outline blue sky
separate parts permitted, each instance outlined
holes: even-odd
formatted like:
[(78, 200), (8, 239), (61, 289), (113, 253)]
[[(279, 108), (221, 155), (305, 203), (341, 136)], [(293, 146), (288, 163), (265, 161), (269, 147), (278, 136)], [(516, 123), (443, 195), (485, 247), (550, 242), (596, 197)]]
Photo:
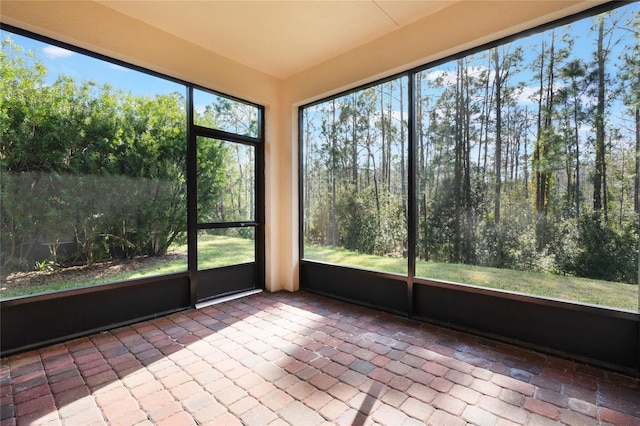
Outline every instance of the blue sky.
[(6, 31), (2, 31), (2, 39), (9, 35), (14, 42), (21, 46), (26, 50), (35, 52), (38, 58), (46, 65), (48, 72), (47, 82), (52, 83), (61, 74), (72, 77), (79, 81), (90, 80), (100, 84), (108, 83), (115, 87), (129, 91), (136, 96), (151, 96), (162, 93), (185, 92), (184, 86), (156, 77), (111, 63), (100, 60), (55, 46), (17, 35)]

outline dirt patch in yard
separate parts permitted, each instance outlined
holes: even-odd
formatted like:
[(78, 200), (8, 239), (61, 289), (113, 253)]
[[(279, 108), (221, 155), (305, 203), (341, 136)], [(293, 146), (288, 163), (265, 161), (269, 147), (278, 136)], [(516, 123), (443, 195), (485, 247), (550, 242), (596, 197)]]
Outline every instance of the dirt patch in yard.
[(112, 260), (91, 265), (75, 266), (62, 269), (11, 273), (7, 275), (0, 275), (0, 291), (20, 290), (22, 288), (50, 284), (63, 281), (77, 281), (95, 279), (103, 279), (108, 282), (108, 277), (115, 274), (126, 272), (132, 272), (168, 262), (185, 259), (187, 258), (186, 253), (173, 252), (162, 256), (150, 257), (144, 256), (131, 259), (121, 260)]

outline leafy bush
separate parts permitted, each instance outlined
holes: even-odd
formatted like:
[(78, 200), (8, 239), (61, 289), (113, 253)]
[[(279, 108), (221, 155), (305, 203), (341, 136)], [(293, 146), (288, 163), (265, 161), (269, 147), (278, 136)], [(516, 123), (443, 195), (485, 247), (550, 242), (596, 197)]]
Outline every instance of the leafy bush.
[(638, 237), (632, 221), (626, 222), (628, 224), (621, 228), (617, 228), (609, 222), (605, 222), (599, 213), (581, 215), (579, 219), (575, 245), (570, 258), (562, 265), (567, 272), (577, 276), (633, 284), (638, 282)]
[[(3, 272), (30, 269), (46, 260), (62, 265), (95, 262), (112, 257), (125, 258), (141, 255), (157, 256), (165, 254), (169, 246), (183, 238), (186, 227), (186, 101), (184, 95), (178, 93), (157, 95), (153, 97), (135, 97), (127, 92), (89, 82), (78, 82), (62, 75), (52, 84), (45, 83), (47, 69), (33, 54), (24, 52), (8, 38), (4, 42), (0, 60), (0, 165), (0, 247)], [(219, 143), (198, 146), (200, 180), (205, 183), (207, 197), (199, 197), (199, 210), (211, 212), (222, 190), (225, 152)]]

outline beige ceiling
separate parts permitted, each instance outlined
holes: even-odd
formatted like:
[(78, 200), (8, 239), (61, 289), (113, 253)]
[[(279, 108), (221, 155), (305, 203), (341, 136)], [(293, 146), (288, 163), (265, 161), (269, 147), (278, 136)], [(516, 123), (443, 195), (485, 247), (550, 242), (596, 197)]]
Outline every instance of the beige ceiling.
[(102, 0), (101, 4), (114, 10), (216, 53), (276, 77), (283, 79), (409, 24), (453, 4), (459, 0), (423, 0), (419, 1), (387, 0), (361, 0), (339, 1), (326, 0), (306, 1), (275, 1), (271, 0), (255, 1), (188, 1), (184, 0), (162, 1), (124, 1)]

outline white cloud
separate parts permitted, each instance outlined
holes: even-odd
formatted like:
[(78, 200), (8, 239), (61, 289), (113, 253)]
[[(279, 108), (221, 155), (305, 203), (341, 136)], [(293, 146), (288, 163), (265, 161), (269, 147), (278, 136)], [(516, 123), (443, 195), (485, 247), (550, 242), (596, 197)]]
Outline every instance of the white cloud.
[(455, 84), (457, 76), (454, 70), (437, 69), (435, 70), (428, 71), (426, 77), (429, 82), (436, 82), (439, 80), (448, 85), (452, 85)]
[(68, 57), (75, 54), (74, 52), (55, 46), (48, 46), (43, 48), (43, 52), (46, 57), (50, 59), (58, 59)]
[(526, 86), (522, 88), (522, 91), (518, 94), (517, 101), (520, 103), (527, 103), (532, 104), (537, 102), (539, 87)]
[(110, 63), (108, 64), (109, 68), (116, 71), (128, 71), (129, 69), (116, 64)]

